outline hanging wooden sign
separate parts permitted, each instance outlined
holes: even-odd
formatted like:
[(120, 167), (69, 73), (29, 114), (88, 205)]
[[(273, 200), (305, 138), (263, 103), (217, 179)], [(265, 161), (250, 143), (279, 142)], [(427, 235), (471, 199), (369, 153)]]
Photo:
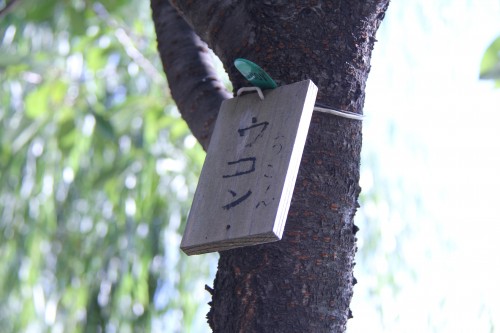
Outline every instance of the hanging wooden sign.
[(250, 94), (223, 101), (210, 143), (181, 244), (182, 249), (187, 255), (199, 254), (276, 241), (281, 239), (287, 216), (317, 94), (317, 88), (312, 81), (308, 80), (264, 91), (266, 97), (262, 101), (257, 94)]

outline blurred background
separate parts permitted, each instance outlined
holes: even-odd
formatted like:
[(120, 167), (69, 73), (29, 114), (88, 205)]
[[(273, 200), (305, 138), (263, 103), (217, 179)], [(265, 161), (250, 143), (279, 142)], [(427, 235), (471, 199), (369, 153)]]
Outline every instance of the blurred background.
[[(179, 249), (181, 233), (205, 155), (180, 117), (168, 91), (156, 49), (155, 35), (148, 2), (125, 0), (17, 1), (8, 15), (0, 15), (0, 331), (5, 332), (208, 332), (205, 316), (210, 298), (203, 285), (212, 285), (217, 265), (217, 254), (187, 257)], [(349, 321), (348, 332), (492, 332), (500, 330), (500, 241), (499, 211), (500, 163), (500, 0), (446, 0), (434, 1), (393, 1), (378, 33), (367, 90), (365, 110), (361, 206), (355, 220), (360, 227), (353, 306), (354, 319)], [(11, 1), (0, 0), (1, 9)]]
[(392, 1), (377, 36), (366, 93), (362, 170), (362, 206), (355, 219), (360, 226), (358, 260), (354, 270), (359, 283), (354, 290), (353, 306), (354, 319), (349, 322), (348, 332), (500, 332), (500, 241), (500, 212), (498, 208), (500, 179), (500, 0), (474, 1), (458, 0), (412, 1)]

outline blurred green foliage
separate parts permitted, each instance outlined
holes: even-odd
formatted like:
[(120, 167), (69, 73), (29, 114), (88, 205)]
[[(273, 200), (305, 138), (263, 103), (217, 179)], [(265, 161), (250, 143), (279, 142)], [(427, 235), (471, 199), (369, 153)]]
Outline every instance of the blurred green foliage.
[(202, 278), (207, 276), (216, 256), (194, 257), (187, 261), (179, 250), (180, 235), (204, 156), (203, 152), (179, 115), (170, 97), (157, 55), (154, 31), (147, 2), (124, 0), (43, 0), (24, 0), (0, 21), (0, 255), (0, 320), (2, 332), (149, 332), (157, 326), (168, 332), (191, 331), (203, 296), (194, 294), (203, 290)]
[(489, 46), (485, 52), (482, 59), (480, 67), (480, 78), (486, 80), (494, 80), (496, 88), (500, 88), (500, 36), (498, 36)]

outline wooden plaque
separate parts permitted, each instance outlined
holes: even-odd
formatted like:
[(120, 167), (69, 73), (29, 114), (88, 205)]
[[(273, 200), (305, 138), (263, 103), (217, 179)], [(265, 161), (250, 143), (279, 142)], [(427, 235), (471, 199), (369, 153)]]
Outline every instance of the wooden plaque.
[(307, 80), (263, 92), (266, 98), (262, 101), (256, 92), (227, 100), (222, 103), (189, 215), (181, 244), (182, 250), (188, 255), (219, 251), (280, 240), (282, 236), (308, 131), (318, 89), (311, 80)]

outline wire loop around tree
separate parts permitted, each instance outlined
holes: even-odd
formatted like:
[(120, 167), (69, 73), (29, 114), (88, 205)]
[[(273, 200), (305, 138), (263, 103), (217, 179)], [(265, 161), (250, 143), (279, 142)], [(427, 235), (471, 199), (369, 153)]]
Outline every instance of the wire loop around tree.
[[(342, 110), (338, 110), (321, 106), (319, 106), (316, 104), (313, 110), (319, 112), (327, 113), (330, 114), (349, 119), (357, 120), (362, 121), (364, 120), (364, 116), (348, 111)], [(238, 89), (237, 96), (241, 95), (245, 92), (257, 92), (261, 100), (264, 100), (264, 95), (260, 87), (243, 87)]]

